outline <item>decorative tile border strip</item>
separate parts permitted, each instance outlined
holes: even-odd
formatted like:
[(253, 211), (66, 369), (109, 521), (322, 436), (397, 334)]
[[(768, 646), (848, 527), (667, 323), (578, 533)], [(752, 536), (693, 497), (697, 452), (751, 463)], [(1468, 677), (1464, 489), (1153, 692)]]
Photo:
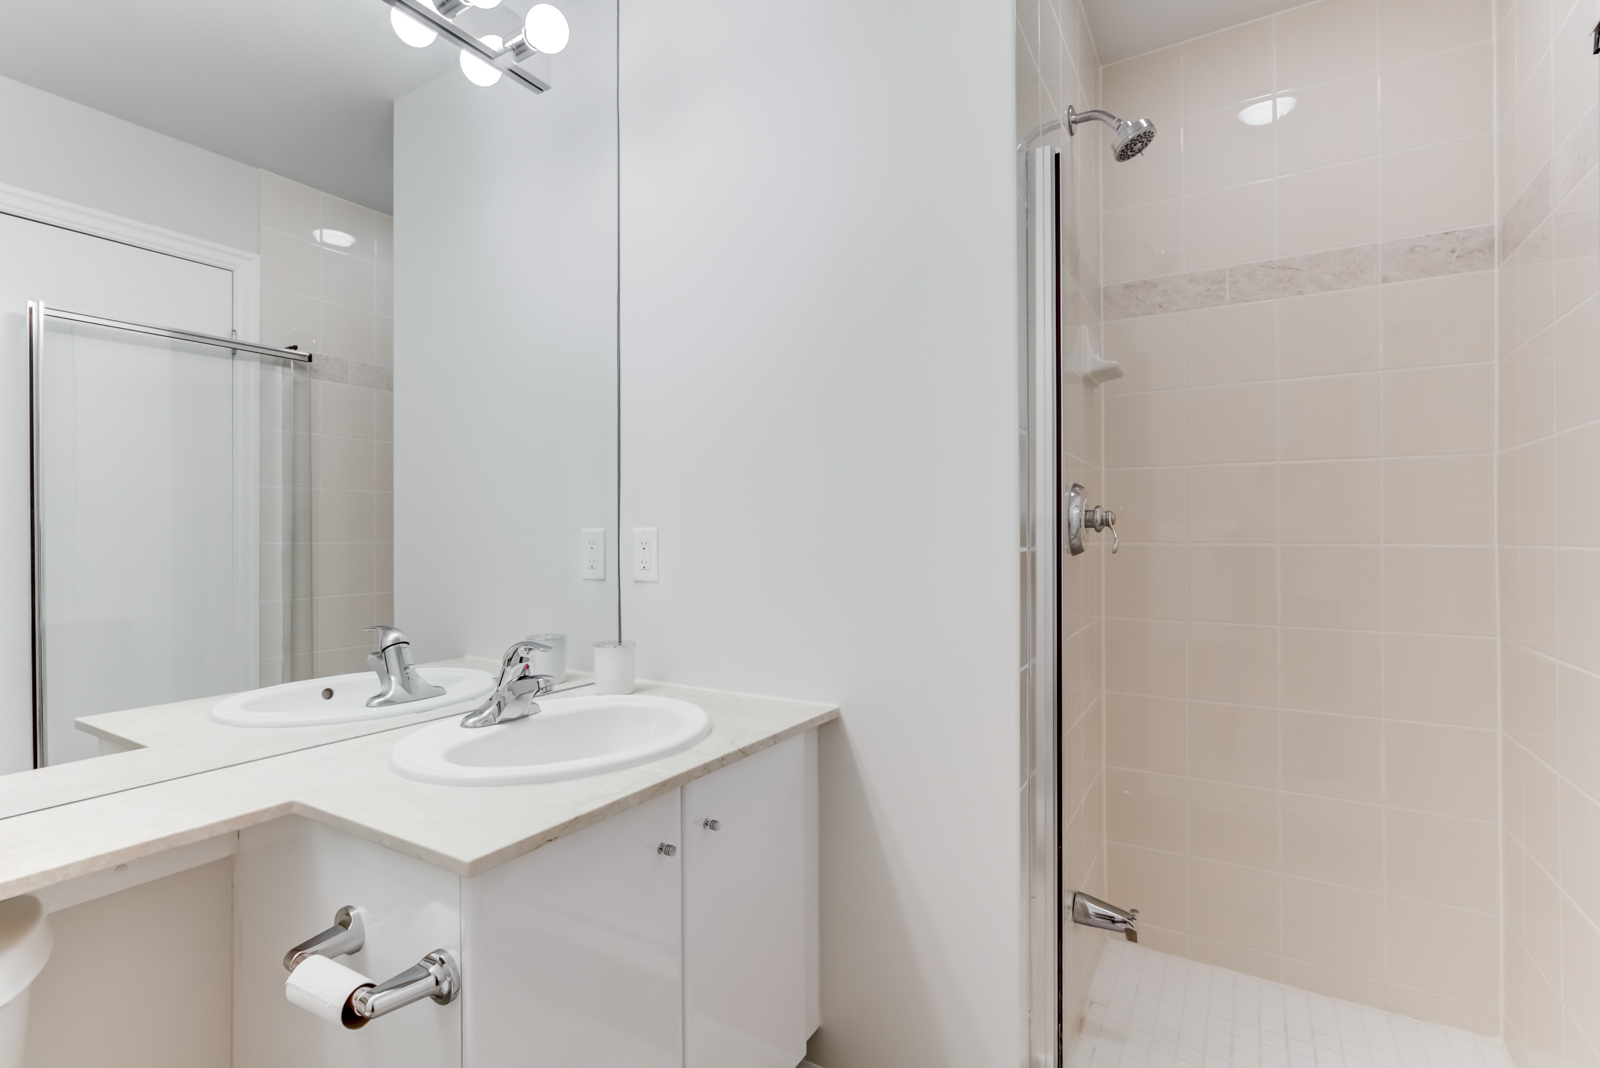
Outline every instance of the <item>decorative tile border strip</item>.
[(1591, 107), (1500, 219), (1500, 262), (1505, 262), (1566, 197), (1584, 176), (1600, 162), (1600, 122), (1597, 118), (1596, 105)]
[(1103, 319), (1113, 320), (1267, 300), (1430, 277), (1487, 270), (1495, 266), (1495, 226), (1489, 225), (1371, 244), (1108, 285), (1103, 288)]
[(313, 379), (357, 386), (380, 391), (393, 392), (393, 372), (391, 368), (348, 358), (318, 353), (310, 365), (311, 375)]
[(1495, 228), (1490, 225), (1475, 228), (1443, 232), (1384, 242), (1381, 247), (1381, 282), (1390, 283), (1493, 269), (1495, 265)]

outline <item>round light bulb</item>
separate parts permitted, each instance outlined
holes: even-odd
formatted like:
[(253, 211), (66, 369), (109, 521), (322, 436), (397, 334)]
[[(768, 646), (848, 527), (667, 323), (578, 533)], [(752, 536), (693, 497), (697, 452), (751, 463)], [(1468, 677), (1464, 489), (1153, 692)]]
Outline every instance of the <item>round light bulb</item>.
[(391, 26), (398, 37), (406, 44), (412, 47), (421, 48), (429, 46), (438, 36), (437, 32), (396, 8), (391, 8), (390, 13)]
[[(475, 55), (464, 50), (459, 53), (460, 66), (463, 73), (472, 83), (481, 87), (491, 87), (502, 78), (502, 71), (498, 68)], [(493, 49), (498, 50), (503, 47), (503, 40), (498, 35), (487, 35), (481, 38), (482, 42)]]
[(561, 52), (567, 45), (569, 38), (569, 29), (567, 21), (560, 11), (550, 4), (540, 3), (530, 9), (526, 17), (524, 28), (526, 42), (539, 52), (552, 55)]

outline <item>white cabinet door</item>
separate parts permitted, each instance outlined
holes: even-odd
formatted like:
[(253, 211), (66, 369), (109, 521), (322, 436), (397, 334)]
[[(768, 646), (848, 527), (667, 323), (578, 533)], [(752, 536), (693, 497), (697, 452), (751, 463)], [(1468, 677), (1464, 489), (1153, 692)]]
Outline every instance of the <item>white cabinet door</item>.
[(808, 953), (814, 868), (809, 862), (809, 735), (793, 738), (685, 785), (683, 815), (686, 1068), (794, 1068), (804, 1057), (810, 1030), (808, 989), (811, 966)]
[[(463, 962), (464, 1063), (469, 1068), (675, 1068), (682, 1065), (682, 906), (679, 792), (673, 791), (465, 881), (463, 896), (465, 939)], [(658, 851), (662, 843), (674, 846), (674, 857)]]

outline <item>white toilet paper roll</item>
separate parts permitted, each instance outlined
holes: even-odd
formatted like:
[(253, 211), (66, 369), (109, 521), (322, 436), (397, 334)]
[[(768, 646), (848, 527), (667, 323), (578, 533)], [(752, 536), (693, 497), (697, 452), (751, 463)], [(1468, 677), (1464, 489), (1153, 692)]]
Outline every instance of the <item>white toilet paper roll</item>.
[(373, 980), (327, 957), (313, 955), (302, 961), (290, 974), (285, 984), (286, 997), (289, 1002), (323, 1019), (350, 1027), (361, 1025), (345, 1018), (344, 1010), (350, 996), (361, 987), (375, 985)]

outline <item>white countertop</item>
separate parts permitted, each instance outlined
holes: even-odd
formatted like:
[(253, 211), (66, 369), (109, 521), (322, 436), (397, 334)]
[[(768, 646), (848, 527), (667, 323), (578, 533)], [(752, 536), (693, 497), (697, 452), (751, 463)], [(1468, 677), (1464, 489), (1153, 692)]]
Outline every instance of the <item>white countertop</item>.
[[(27, 813), (263, 759), (457, 715), (479, 702), (454, 702), (417, 715), (400, 706), (392, 717), (318, 726), (257, 728), (222, 725), (210, 720), (210, 709), (227, 694), (83, 717), (76, 721), (77, 728), (129, 750), (0, 777), (0, 821)], [(422, 667), (471, 667), (493, 673), (499, 668), (495, 661), (467, 657), (418, 665)], [(571, 671), (569, 680), (556, 688), (559, 692), (592, 684), (591, 674)]]
[[(0, 900), (286, 816), (301, 815), (377, 843), (467, 878), (837, 717), (837, 706), (736, 694), (657, 683), (641, 683), (636, 692), (678, 698), (701, 705), (710, 714), (712, 734), (688, 750), (641, 766), (564, 782), (498, 787), (458, 787), (421, 784), (401, 778), (388, 768), (389, 752), (398, 739), (426, 723), (356, 737), (0, 819)], [(163, 751), (155, 748), (82, 763), (94, 764)]]

